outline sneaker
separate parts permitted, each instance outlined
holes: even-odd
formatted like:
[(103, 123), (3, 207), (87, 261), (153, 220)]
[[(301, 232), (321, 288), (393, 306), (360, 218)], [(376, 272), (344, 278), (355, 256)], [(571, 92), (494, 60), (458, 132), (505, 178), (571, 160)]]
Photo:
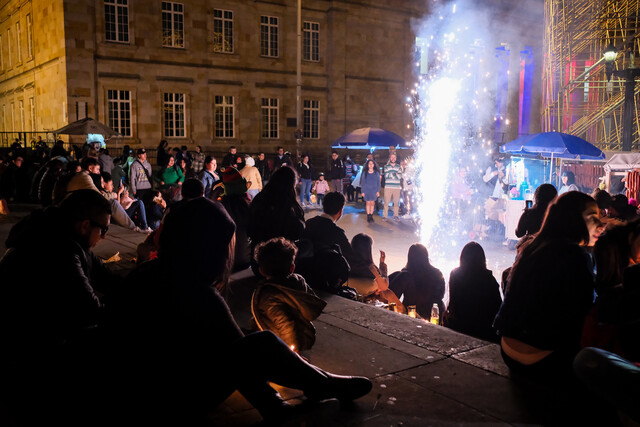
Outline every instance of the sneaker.
[(386, 217), (382, 217), (382, 221), (385, 222), (389, 221), (388, 220), (388, 218)]
[(392, 218), (396, 221), (399, 221), (400, 219), (400, 217), (398, 216), (394, 216), (394, 218)]

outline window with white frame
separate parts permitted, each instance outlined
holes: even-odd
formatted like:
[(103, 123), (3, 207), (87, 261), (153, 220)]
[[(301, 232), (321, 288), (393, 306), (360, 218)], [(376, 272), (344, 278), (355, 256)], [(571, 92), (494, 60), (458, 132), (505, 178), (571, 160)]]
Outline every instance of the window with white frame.
[(28, 58), (32, 58), (33, 56), (33, 36), (32, 34), (33, 26), (31, 14), (27, 14), (26, 19), (27, 42), (27, 52)]
[(182, 93), (163, 93), (163, 100), (164, 124), (164, 137), (185, 137), (185, 95)]
[(268, 16), (263, 15), (261, 18), (261, 55), (269, 57), (278, 57), (278, 17)]
[(25, 116), (24, 108), (24, 104), (23, 100), (19, 100), (19, 108), (20, 126), (21, 124), (20, 130), (22, 131), (26, 131)]
[(214, 100), (214, 123), (215, 127), (214, 136), (217, 138), (235, 138), (234, 125), (234, 96), (215, 95)]
[(31, 127), (31, 131), (36, 131), (36, 119), (35, 106), (34, 99), (35, 98), (31, 97), (29, 99), (30, 109)]
[(271, 139), (278, 139), (279, 137), (278, 121), (279, 111), (278, 98), (262, 98), (261, 102), (262, 116), (262, 138)]
[(303, 137), (307, 139), (319, 139), (319, 100), (304, 100), (303, 105)]
[(303, 25), (303, 60), (308, 61), (319, 61), (319, 22), (313, 22), (305, 21)]
[(8, 68), (10, 69), (12, 66), (12, 57), (11, 38), (11, 28), (7, 29), (7, 36), (8, 56)]
[(17, 58), (17, 62), (19, 65), (22, 61), (22, 54), (21, 45), (22, 39), (20, 23), (18, 23), (20, 22), (16, 23), (16, 46)]
[(128, 0), (104, 0), (105, 12), (105, 39), (108, 41), (125, 43), (129, 43), (129, 28), (128, 5)]
[(128, 137), (132, 135), (131, 130), (131, 92), (126, 90), (108, 90), (107, 93), (108, 124), (113, 130), (119, 133), (123, 136)]
[(213, 20), (213, 46), (214, 52), (223, 53), (233, 53), (234, 48), (233, 43), (233, 11), (218, 9), (214, 9)]
[(184, 47), (184, 12), (182, 3), (168, 2), (162, 2), (162, 24), (163, 36), (162, 45), (166, 47), (176, 47), (180, 48)]

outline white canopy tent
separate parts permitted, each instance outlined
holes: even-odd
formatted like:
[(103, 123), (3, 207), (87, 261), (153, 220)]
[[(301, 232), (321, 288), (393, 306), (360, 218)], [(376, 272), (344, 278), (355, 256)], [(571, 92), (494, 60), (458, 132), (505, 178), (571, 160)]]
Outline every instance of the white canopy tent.
[(607, 173), (619, 171), (630, 171), (637, 168), (640, 168), (640, 153), (628, 152), (621, 152), (616, 154), (613, 154), (605, 164), (604, 168)]
[(640, 153), (634, 152), (617, 152), (610, 156), (608, 161), (605, 163), (604, 168), (606, 174), (605, 179), (605, 183), (607, 191), (615, 193), (619, 193), (623, 191), (625, 187), (621, 181), (626, 175), (626, 173), (635, 169), (640, 169)]

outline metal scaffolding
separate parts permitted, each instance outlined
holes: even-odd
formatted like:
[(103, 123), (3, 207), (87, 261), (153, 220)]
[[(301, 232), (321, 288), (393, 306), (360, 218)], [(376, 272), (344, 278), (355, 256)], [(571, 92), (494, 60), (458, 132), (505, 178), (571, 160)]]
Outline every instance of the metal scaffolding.
[[(610, 43), (620, 50), (615, 66), (618, 70), (633, 67), (633, 59), (640, 52), (640, 0), (545, 0), (545, 20), (543, 82), (542, 127), (544, 131), (556, 130), (581, 137), (605, 150), (622, 150), (622, 140), (624, 93), (624, 81), (614, 76), (607, 82), (603, 52)], [(632, 143), (632, 150), (640, 150), (637, 109), (640, 87), (638, 83), (635, 90)]]

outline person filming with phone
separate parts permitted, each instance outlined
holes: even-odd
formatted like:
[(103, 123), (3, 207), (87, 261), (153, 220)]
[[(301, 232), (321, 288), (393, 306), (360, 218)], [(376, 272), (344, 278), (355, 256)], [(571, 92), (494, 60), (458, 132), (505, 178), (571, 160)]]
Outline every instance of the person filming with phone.
[(523, 238), (521, 237), (532, 235), (538, 232), (541, 226), (548, 206), (557, 196), (557, 191), (553, 185), (549, 184), (542, 184), (535, 190), (533, 204), (532, 206), (527, 206), (524, 211), (519, 220), (515, 233), (518, 238)]

